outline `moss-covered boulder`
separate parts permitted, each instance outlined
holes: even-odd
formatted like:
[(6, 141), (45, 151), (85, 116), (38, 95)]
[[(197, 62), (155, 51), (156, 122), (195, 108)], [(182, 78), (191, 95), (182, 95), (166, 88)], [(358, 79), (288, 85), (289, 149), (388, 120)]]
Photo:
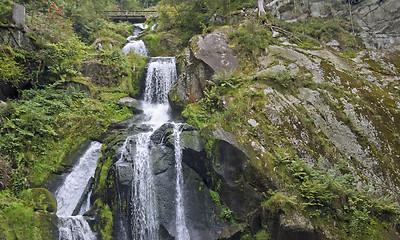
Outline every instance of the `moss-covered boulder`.
[(55, 213), (57, 210), (57, 202), (55, 198), (52, 194), (51, 192), (44, 188), (35, 188), (31, 189), (31, 197), (34, 204), (34, 209), (37, 210), (42, 210)]

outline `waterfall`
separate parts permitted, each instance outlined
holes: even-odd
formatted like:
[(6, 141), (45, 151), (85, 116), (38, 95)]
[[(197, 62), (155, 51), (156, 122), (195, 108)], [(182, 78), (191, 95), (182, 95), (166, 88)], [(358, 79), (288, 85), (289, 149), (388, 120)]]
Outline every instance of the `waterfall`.
[[(150, 153), (153, 146), (151, 140), (152, 134), (165, 123), (170, 122), (169, 110), (168, 95), (173, 83), (177, 77), (176, 62), (175, 57), (153, 57), (148, 61), (142, 103), (144, 119), (141, 123), (145, 128), (150, 130), (135, 134), (127, 138), (120, 150), (120, 157), (116, 164), (116, 175), (118, 179), (119, 173), (129, 166), (133, 167), (133, 177), (131, 185), (130, 206), (130, 228), (128, 228), (129, 223), (121, 217), (119, 221), (121, 232), (130, 229), (132, 235), (128, 237), (125, 232), (121, 233), (120, 239), (149, 240), (159, 240), (159, 226), (154, 181), (152, 161), (150, 157)], [(176, 169), (177, 176), (176, 177), (176, 236), (176, 240), (190, 240), (189, 232), (186, 226), (185, 219), (183, 199), (182, 151), (180, 145), (180, 130), (181, 124), (174, 124), (175, 149)], [(145, 26), (137, 26), (134, 35), (128, 38), (129, 43), (121, 50), (126, 54), (131, 51), (144, 56), (148, 56), (144, 43), (136, 38)], [(118, 194), (119, 202), (122, 201), (120, 192)], [(122, 209), (120, 205), (118, 211), (122, 214)]]
[(147, 74), (146, 79), (146, 86), (144, 94), (144, 101), (150, 103), (168, 104), (168, 93), (174, 81), (177, 77), (176, 65), (175, 58), (171, 57), (156, 57), (150, 59), (148, 66)]
[(174, 133), (173, 131), (174, 138), (175, 158), (176, 164), (175, 162), (176, 172), (176, 229), (176, 240), (189, 240), (190, 238), (188, 230), (186, 226), (184, 206), (183, 199), (183, 191), (182, 187), (184, 183), (183, 181), (182, 166), (182, 152), (180, 140), (181, 128), (182, 124), (174, 124)]
[(139, 55), (143, 56), (148, 57), (148, 52), (146, 47), (143, 41), (141, 40), (130, 40), (130, 42), (125, 45), (122, 49), (122, 51), (124, 54), (128, 54), (129, 52), (133, 52)]
[[(66, 240), (79, 239), (86, 240), (93, 240), (97, 238), (91, 230), (89, 225), (82, 216), (72, 216), (74, 211), (78, 206), (80, 200), (90, 179), (94, 176), (98, 158), (101, 156), (101, 148), (102, 144), (98, 142), (92, 142), (89, 147), (79, 160), (78, 162), (73, 168), (71, 172), (66, 178), (61, 187), (56, 191), (55, 196), (57, 200), (58, 206), (57, 216), (59, 217), (59, 240)], [(81, 212), (88, 209), (90, 205), (90, 201), (87, 199), (91, 196), (86, 196), (86, 205), (85, 203), (80, 206)], [(90, 195), (89, 191), (88, 195)]]
[(149, 148), (150, 142), (150, 137), (151, 133), (143, 133), (136, 135), (136, 151), (134, 157), (134, 177), (132, 185), (132, 190), (133, 194), (132, 198), (133, 214), (132, 222), (133, 230), (133, 236), (135, 240), (154, 240), (158, 239), (158, 226), (156, 212), (156, 205), (154, 189), (153, 173), (150, 158)]
[[(120, 150), (120, 157), (116, 164), (116, 171), (117, 177), (122, 168), (126, 168), (128, 164), (132, 164), (133, 172), (130, 201), (131, 210), (130, 214), (130, 229), (126, 222), (120, 218), (119, 222), (121, 231), (131, 230), (131, 235), (129, 238), (123, 231), (119, 237), (123, 239), (148, 240), (155, 240), (159, 239), (159, 225), (157, 219), (157, 205), (156, 201), (152, 162), (150, 156), (151, 142), (150, 138), (154, 131), (158, 129), (163, 124), (171, 120), (168, 113), (169, 108), (167, 95), (173, 83), (177, 76), (175, 58), (161, 57), (150, 59), (147, 68), (147, 75), (145, 85), (143, 106), (145, 119), (140, 123), (146, 126), (149, 131), (140, 133), (127, 137), (123, 145)], [(119, 202), (122, 194), (118, 193)], [(119, 205), (119, 213), (123, 212)]]
[(97, 239), (96, 235), (92, 232), (90, 227), (86, 220), (80, 215), (77, 216), (59, 217), (59, 240), (95, 240)]
[(135, 26), (133, 36), (129, 36), (127, 39), (129, 42), (122, 48), (122, 52), (125, 54), (127, 54), (131, 52), (133, 52), (139, 55), (147, 57), (149, 56), (147, 49), (144, 42), (141, 40), (137, 40), (138, 37), (140, 33), (142, 33), (144, 29), (145, 29), (149, 26), (141, 24), (140, 24), (135, 24)]

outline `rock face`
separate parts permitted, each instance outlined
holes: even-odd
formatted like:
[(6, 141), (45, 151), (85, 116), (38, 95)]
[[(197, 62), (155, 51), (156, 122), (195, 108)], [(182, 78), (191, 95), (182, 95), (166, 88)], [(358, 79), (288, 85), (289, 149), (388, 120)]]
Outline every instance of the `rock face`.
[(317, 17), (338, 16), (346, 18), (348, 21), (352, 21), (361, 27), (361, 31), (360, 36), (363, 40), (366, 47), (370, 49), (381, 49), (398, 48), (400, 41), (398, 34), (400, 30), (400, 2), (396, 0), (387, 0), (383, 1), (379, 0), (362, 1), (354, 5), (350, 5), (337, 1), (306, 0), (302, 1), (274, 1), (266, 6), (269, 7), (272, 14), (281, 19), (287, 21), (294, 21), (303, 20), (308, 17)]
[(191, 39), (189, 48), (180, 59), (182, 63), (181, 72), (172, 89), (169, 95), (169, 99), (173, 108), (181, 111), (187, 104), (197, 101), (204, 97), (203, 91), (208, 84), (207, 81), (211, 80), (212, 75), (216, 72), (233, 70), (237, 67), (238, 61), (234, 55), (232, 49), (229, 45), (225, 34), (219, 31), (203, 36), (196, 36)]
[(24, 29), (25, 27), (25, 21), (26, 23), (25, 16), (25, 7), (21, 5), (17, 4), (14, 4), (12, 7), (11, 20), (13, 25), (14, 24), (17, 28)]
[(82, 67), (82, 72), (83, 76), (88, 77), (89, 77), (94, 84), (102, 86), (114, 86), (118, 83), (118, 79), (115, 77), (121, 74), (117, 72), (108, 66), (94, 60), (89, 61), (83, 62)]
[[(152, 134), (150, 148), (150, 158), (152, 162), (155, 185), (160, 234), (160, 239), (169, 239), (176, 235), (175, 217), (176, 177), (173, 130), (173, 125), (167, 123)], [(192, 169), (183, 164), (184, 187), (183, 185), (186, 224), (192, 239), (216, 239), (217, 232), (221, 225), (215, 217), (216, 206), (211, 200), (209, 189), (205, 186), (201, 177)], [(114, 219), (116, 223), (115, 234), (121, 239), (129, 239), (129, 233), (123, 237), (126, 226), (130, 226), (131, 201), (133, 173), (134, 173), (133, 164), (134, 159), (128, 158), (119, 158), (118, 144), (115, 146), (116, 152), (114, 159), (119, 159), (115, 164), (117, 174), (116, 183), (119, 202), (114, 204), (118, 204), (120, 213)], [(205, 156), (204, 148), (199, 134), (192, 128), (186, 126), (182, 133), (182, 138), (181, 145), (183, 149), (193, 148), (200, 156)], [(126, 133), (131, 135), (150, 130), (145, 127), (133, 127)], [(135, 151), (135, 139), (127, 141), (131, 153)], [(125, 207), (120, 205), (123, 202), (127, 203)]]

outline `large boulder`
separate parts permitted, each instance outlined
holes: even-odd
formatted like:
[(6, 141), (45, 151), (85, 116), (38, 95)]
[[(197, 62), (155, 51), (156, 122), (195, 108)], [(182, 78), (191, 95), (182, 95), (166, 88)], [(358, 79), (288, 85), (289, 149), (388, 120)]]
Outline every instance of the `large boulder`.
[(103, 64), (98, 61), (94, 60), (90, 60), (82, 63), (82, 73), (84, 77), (88, 77), (90, 78), (92, 83), (101, 86), (109, 86), (107, 87), (116, 86), (118, 83), (119, 79), (118, 79), (120, 74), (117, 69), (116, 69), (111, 66)]
[(26, 27), (25, 24), (26, 23), (25, 16), (25, 7), (21, 5), (17, 4), (14, 4), (12, 7), (11, 19), (11, 23), (17, 27), (18, 28), (23, 29)]
[(225, 33), (219, 31), (203, 36), (196, 36), (191, 39), (188, 50), (183, 55), (180, 60), (182, 62), (181, 73), (175, 83), (169, 95), (169, 99), (173, 108), (177, 110), (181, 110), (188, 104), (199, 100), (204, 97), (203, 91), (207, 85), (207, 81), (211, 80), (213, 74), (222, 71), (230, 71), (236, 68), (238, 64), (238, 61), (234, 54), (232, 49), (229, 45)]

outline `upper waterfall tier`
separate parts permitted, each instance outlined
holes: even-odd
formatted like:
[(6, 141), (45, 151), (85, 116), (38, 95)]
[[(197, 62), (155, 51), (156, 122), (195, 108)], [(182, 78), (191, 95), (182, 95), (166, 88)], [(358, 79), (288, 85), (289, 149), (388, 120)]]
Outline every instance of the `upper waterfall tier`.
[(139, 55), (147, 57), (149, 55), (146, 47), (143, 41), (141, 40), (130, 40), (130, 42), (125, 45), (122, 49), (122, 51), (124, 54), (128, 54), (129, 52), (133, 52)]
[(145, 84), (144, 101), (148, 103), (163, 104), (168, 103), (168, 93), (171, 88), (173, 83), (177, 77), (176, 62), (174, 57), (155, 57), (150, 59), (148, 66), (146, 80)]

